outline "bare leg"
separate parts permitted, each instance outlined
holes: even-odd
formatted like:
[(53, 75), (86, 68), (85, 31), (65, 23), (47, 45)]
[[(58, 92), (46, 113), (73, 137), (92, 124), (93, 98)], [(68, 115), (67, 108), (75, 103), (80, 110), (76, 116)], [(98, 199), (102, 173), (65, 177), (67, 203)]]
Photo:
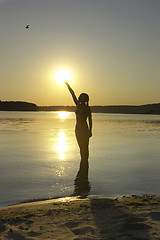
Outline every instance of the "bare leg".
[(80, 148), (81, 162), (83, 164), (88, 162), (89, 154), (89, 138), (86, 134), (86, 136), (81, 134), (76, 133), (76, 136), (79, 147)]

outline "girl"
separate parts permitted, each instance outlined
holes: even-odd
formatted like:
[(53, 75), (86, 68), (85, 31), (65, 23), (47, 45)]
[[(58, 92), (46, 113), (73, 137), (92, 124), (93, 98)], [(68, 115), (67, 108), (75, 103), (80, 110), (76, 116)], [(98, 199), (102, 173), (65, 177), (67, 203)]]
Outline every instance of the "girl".
[[(76, 105), (76, 122), (75, 133), (78, 144), (80, 149), (81, 161), (80, 168), (88, 168), (89, 148), (89, 139), (92, 135), (92, 117), (90, 108), (88, 104), (89, 100), (89, 98), (88, 94), (84, 93), (81, 93), (77, 100), (77, 98), (73, 90), (70, 86), (66, 80), (65, 83), (67, 86), (72, 96), (73, 100)], [(88, 119), (88, 124), (87, 122)]]

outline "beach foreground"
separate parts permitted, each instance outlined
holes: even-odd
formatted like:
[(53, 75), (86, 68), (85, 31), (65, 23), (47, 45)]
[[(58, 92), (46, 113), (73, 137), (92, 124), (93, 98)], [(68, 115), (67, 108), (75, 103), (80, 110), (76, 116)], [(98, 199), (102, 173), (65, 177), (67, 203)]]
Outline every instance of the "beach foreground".
[(151, 240), (153, 239), (160, 240), (160, 196), (146, 196), (142, 197), (135, 196), (131, 197), (125, 197), (113, 199), (112, 198), (94, 199), (84, 198), (86, 199), (68, 197), (64, 198), (21, 204), (9, 207), (0, 208), (0, 240), (10, 239), (17, 240), (46, 239), (63, 239), (72, 240), (85, 239), (90, 240), (94, 239), (117, 240)]

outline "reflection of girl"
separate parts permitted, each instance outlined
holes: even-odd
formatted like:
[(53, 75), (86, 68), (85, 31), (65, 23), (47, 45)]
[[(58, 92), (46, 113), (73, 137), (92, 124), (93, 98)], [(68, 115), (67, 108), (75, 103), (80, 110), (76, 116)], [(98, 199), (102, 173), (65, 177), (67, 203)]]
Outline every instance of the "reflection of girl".
[[(80, 148), (81, 160), (81, 165), (84, 166), (82, 165), (88, 166), (89, 148), (89, 139), (92, 135), (92, 117), (90, 108), (88, 105), (89, 100), (89, 96), (85, 93), (80, 94), (79, 98), (77, 99), (74, 92), (66, 80), (65, 83), (66, 84), (68, 88), (77, 107), (76, 112), (76, 125), (75, 132), (77, 141)], [(88, 127), (87, 120), (88, 119), (89, 126)]]

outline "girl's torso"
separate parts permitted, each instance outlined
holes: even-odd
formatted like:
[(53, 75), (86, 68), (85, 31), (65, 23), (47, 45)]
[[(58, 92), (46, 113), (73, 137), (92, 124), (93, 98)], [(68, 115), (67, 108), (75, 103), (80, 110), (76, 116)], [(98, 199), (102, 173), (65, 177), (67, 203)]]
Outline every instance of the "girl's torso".
[(90, 107), (88, 106), (79, 104), (77, 107), (76, 112), (76, 122), (77, 120), (76, 124), (76, 128), (87, 128), (88, 130), (87, 117), (89, 116), (90, 112)]

